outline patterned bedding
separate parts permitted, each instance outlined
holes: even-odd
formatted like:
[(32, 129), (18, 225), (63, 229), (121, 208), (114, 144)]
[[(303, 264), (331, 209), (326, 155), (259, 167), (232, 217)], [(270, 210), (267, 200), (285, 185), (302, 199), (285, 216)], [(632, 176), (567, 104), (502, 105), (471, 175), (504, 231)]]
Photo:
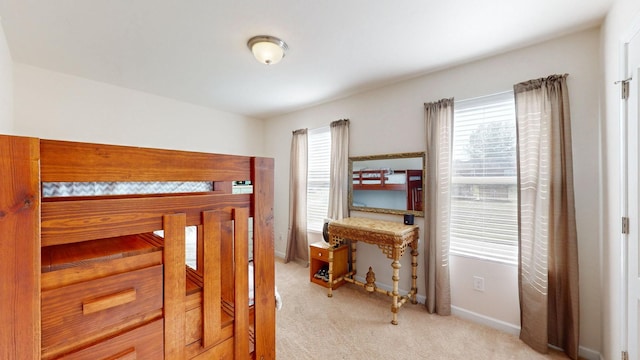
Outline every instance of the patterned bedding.
[(42, 182), (42, 197), (93, 196), (142, 194), (156, 194), (177, 193), (202, 192), (213, 191), (213, 182), (193, 181), (188, 182), (177, 181), (173, 182)]

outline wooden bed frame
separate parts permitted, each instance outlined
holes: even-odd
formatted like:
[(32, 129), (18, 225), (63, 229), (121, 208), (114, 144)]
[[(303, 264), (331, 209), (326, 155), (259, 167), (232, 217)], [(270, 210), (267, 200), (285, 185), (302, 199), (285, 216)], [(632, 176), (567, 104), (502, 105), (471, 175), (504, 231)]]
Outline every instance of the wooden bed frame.
[[(273, 239), (273, 159), (59, 141), (0, 135), (0, 257), (0, 319), (3, 329), (0, 333), (0, 359), (275, 359), (275, 277)], [(42, 198), (41, 187), (44, 182), (96, 182), (149, 181), (209, 181), (213, 183), (213, 191), (193, 193)], [(197, 270), (185, 266), (185, 226), (198, 226)], [(253, 217), (254, 306), (248, 305), (249, 217)], [(253, 194), (232, 194), (232, 181), (250, 180), (253, 185)], [(155, 230), (164, 230), (164, 238), (154, 235)]]

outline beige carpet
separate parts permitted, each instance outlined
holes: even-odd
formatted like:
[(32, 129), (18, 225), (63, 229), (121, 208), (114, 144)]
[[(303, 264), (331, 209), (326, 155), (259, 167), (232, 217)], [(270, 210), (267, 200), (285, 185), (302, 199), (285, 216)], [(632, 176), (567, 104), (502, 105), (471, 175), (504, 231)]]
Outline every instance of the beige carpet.
[(530, 349), (514, 336), (452, 316), (443, 317), (427, 313), (423, 305), (404, 304), (398, 315), (399, 326), (391, 325), (391, 298), (377, 293), (369, 294), (362, 288), (348, 283), (335, 290), (333, 298), (327, 298), (326, 289), (309, 282), (309, 269), (292, 262), (287, 264), (276, 262), (276, 283), (283, 302), (283, 308), (276, 313), (276, 352), (278, 360), (325, 359), (489, 359), (567, 359), (563, 354), (557, 353), (542, 355)]

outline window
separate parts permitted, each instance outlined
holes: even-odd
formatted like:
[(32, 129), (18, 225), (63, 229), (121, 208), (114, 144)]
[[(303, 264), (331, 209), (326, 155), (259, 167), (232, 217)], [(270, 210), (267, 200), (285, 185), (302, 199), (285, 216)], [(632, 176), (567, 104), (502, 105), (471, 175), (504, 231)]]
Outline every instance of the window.
[(328, 211), (330, 172), (331, 140), (330, 127), (329, 126), (311, 130), (308, 132), (308, 159), (307, 200), (307, 230), (321, 232)]
[(516, 148), (515, 109), (513, 91), (488, 96), (455, 102), (454, 118), (451, 192), (450, 253), (517, 265), (518, 247)]

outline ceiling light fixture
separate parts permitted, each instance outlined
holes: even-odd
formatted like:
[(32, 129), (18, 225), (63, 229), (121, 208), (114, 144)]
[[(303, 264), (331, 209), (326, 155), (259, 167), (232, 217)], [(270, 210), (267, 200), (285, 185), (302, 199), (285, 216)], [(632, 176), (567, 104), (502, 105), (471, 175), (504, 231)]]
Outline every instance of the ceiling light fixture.
[(273, 36), (263, 35), (259, 35), (248, 40), (247, 45), (252, 52), (255, 58), (262, 63), (269, 65), (278, 63), (284, 56), (288, 48), (287, 44), (282, 40)]

